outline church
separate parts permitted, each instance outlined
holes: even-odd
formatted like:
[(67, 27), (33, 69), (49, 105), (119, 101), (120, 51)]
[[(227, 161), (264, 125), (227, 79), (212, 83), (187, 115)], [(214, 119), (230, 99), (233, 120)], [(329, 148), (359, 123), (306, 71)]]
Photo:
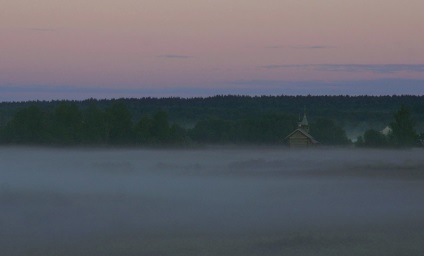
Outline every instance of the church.
[(314, 139), (309, 133), (309, 124), (305, 112), (303, 118), (298, 124), (298, 128), (288, 135), (284, 140), (287, 141), (290, 147), (305, 147), (315, 145), (319, 143), (319, 142)]

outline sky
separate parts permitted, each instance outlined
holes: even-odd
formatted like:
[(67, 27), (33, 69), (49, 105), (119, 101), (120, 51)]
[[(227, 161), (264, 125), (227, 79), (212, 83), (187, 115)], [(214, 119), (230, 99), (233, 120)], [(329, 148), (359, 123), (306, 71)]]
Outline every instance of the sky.
[(187, 97), (224, 94), (263, 95), (341, 95), (381, 95), (404, 94), (424, 95), (424, 34), (422, 30), (424, 23), (424, 1), (419, 0), (228, 0), (52, 0), (0, 0), (0, 101), (60, 99), (110, 98), (155, 96), (160, 97), (174, 96)]

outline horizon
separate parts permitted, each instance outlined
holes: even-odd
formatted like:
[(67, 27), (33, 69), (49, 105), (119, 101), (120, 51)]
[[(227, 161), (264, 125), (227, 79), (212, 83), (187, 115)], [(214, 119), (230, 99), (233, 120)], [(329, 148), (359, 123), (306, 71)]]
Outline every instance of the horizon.
[(248, 97), (252, 98), (261, 97), (320, 97), (347, 97), (351, 98), (360, 97), (367, 97), (371, 98), (378, 97), (376, 98), (383, 97), (424, 97), (424, 95), (403, 94), (381, 95), (350, 95), (346, 94), (330, 95), (287, 95), (283, 94), (277, 95), (258, 95), (236, 94), (214, 94), (216, 95), (200, 96), (158, 96), (126, 97), (97, 98), (91, 97), (87, 98), (75, 99), (51, 99), (19, 100), (1, 101), (0, 99), (0, 104), (6, 103), (18, 104), (22, 103), (41, 102), (67, 102), (67, 101), (71, 102), (76, 101), (74, 102), (95, 101), (103, 101), (126, 100), (135, 100), (154, 99), (158, 100), (167, 99), (179, 99), (183, 100), (198, 99), (208, 99), (218, 97)]

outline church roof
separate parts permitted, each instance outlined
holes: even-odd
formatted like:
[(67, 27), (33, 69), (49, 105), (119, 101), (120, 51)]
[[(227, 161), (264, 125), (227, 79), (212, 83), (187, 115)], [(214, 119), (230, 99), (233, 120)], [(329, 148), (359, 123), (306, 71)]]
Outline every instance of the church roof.
[(299, 132), (303, 134), (303, 135), (309, 139), (310, 139), (313, 144), (318, 144), (319, 142), (313, 138), (310, 134), (301, 128), (299, 128), (295, 130), (287, 136), (284, 140), (286, 140), (291, 137), (291, 136), (297, 132)]

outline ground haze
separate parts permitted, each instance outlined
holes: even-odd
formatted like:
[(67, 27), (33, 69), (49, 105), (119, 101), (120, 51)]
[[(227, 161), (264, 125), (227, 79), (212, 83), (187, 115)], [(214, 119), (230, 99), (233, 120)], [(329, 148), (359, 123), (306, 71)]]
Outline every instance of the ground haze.
[(0, 151), (0, 247), (3, 255), (91, 255), (286, 255), (424, 255), (424, 161), (422, 149), (400, 151), (394, 150), (369, 150), (326, 148), (307, 150), (290, 150), (286, 148), (243, 148), (215, 147), (181, 150), (113, 149), (69, 149), (2, 147)]

